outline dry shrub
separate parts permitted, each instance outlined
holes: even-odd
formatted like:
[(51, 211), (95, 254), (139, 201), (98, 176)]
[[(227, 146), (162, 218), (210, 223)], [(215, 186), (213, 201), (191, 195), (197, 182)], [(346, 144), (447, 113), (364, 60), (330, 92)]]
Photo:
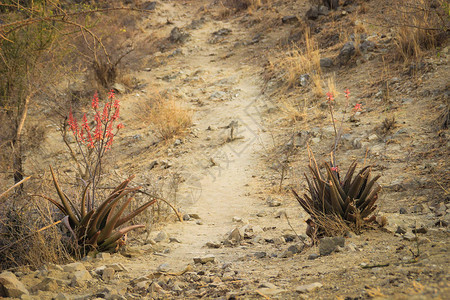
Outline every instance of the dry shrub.
[[(46, 263), (62, 263), (72, 259), (64, 242), (64, 236), (61, 230), (60, 224), (52, 226), (54, 214), (48, 204), (42, 201), (35, 201), (31, 199), (20, 198), (12, 196), (4, 202), (1, 208), (0, 219), (0, 269), (12, 268), (24, 265), (30, 266), (35, 269)], [(17, 205), (20, 203), (28, 203), (33, 205)]]
[(186, 133), (186, 129), (192, 124), (192, 111), (183, 107), (168, 95), (162, 95), (158, 92), (155, 92), (149, 102), (140, 106), (144, 116), (144, 123), (151, 124), (157, 135), (164, 140), (168, 140), (174, 137)]
[(321, 77), (320, 60), (320, 53), (316, 41), (310, 37), (309, 30), (305, 30), (305, 41), (304, 51), (297, 46), (292, 46), (286, 54), (279, 58), (277, 63), (273, 63), (280, 68), (283, 73), (283, 79), (285, 88), (288, 89), (297, 85), (299, 81), (299, 76), (303, 74), (308, 74), (312, 77), (314, 82)]
[(435, 47), (440, 43), (442, 38), (446, 36), (449, 26), (449, 20), (446, 14), (444, 1), (418, 0), (409, 0), (407, 1), (397, 1), (396, 8), (396, 21), (393, 22), (397, 29), (395, 39), (396, 44), (397, 56), (404, 61), (415, 60), (419, 60), (424, 56), (424, 51)]
[(300, 103), (299, 99), (295, 98), (291, 98), (281, 97), (280, 101), (281, 105), (281, 110), (283, 113), (284, 118), (288, 120), (289, 121), (294, 123), (305, 119), (306, 115), (306, 103)]

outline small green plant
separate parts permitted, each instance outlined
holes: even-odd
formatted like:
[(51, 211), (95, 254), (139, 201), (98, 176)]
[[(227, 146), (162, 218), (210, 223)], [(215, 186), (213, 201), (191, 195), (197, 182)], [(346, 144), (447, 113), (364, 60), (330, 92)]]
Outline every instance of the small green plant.
[(311, 217), (319, 227), (319, 233), (323, 233), (327, 232), (328, 228), (324, 228), (329, 224), (325, 224), (324, 219), (341, 219), (348, 225), (353, 225), (358, 230), (364, 222), (372, 220), (370, 216), (377, 207), (375, 204), (378, 198), (378, 194), (382, 187), (375, 182), (380, 178), (380, 174), (372, 178), (370, 166), (364, 167), (353, 177), (358, 163), (353, 162), (350, 166), (344, 178), (342, 179), (338, 167), (328, 163), (324, 164), (326, 172), (326, 176), (323, 175), (314, 158), (310, 152), (312, 158), (309, 165), (312, 176), (310, 180), (306, 174), (305, 175), (308, 187), (307, 192), (301, 198), (296, 191), (292, 189), (294, 196), (303, 208)]

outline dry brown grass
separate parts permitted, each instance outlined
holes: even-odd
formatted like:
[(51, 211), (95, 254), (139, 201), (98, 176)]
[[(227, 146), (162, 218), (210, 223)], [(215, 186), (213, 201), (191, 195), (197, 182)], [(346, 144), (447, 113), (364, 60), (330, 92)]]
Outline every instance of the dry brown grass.
[(264, 5), (266, 5), (270, 6), (272, 0), (225, 0), (221, 2), (226, 6), (238, 10), (248, 9), (250, 11), (254, 9), (256, 9)]
[(284, 87), (286, 90), (298, 85), (300, 75), (305, 74), (309, 74), (314, 82), (321, 76), (320, 61), (320, 55), (317, 43), (310, 35), (309, 30), (305, 30), (304, 37), (305, 37), (304, 44), (304, 50), (294, 45), (282, 56), (271, 63), (282, 71), (283, 77)]
[(420, 60), (424, 55), (426, 50), (434, 48), (439, 42), (440, 36), (445, 35), (446, 30), (448, 30), (448, 16), (446, 17), (444, 12), (444, 19), (442, 19), (442, 10), (444, 10), (444, 1), (438, 1), (437, 6), (432, 5), (430, 0), (409, 0), (407, 1), (397, 1), (395, 7), (396, 15), (396, 19), (390, 22), (396, 27), (395, 44), (397, 57), (407, 62), (411, 60)]
[(157, 135), (164, 140), (168, 140), (177, 136), (181, 136), (187, 132), (187, 128), (192, 125), (192, 116), (193, 114), (191, 110), (185, 108), (174, 100), (170, 95), (163, 95), (156, 91), (147, 103), (142, 104), (140, 108), (141, 110), (141, 115), (144, 123), (151, 125)]

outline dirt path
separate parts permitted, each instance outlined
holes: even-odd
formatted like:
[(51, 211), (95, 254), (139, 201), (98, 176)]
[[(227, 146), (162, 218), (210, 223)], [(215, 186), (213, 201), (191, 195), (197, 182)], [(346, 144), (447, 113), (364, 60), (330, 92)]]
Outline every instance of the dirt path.
[[(177, 165), (183, 164), (184, 176), (188, 179), (179, 192), (182, 209), (188, 213), (198, 214), (201, 219), (167, 225), (163, 229), (169, 236), (179, 239), (181, 243), (171, 244), (168, 257), (156, 257), (157, 263), (146, 265), (136, 262), (128, 267), (138, 272), (158, 267), (158, 263), (168, 263), (172, 269), (181, 269), (188, 263), (192, 263), (192, 258), (210, 253), (216, 255), (218, 261), (228, 260), (233, 251), (225, 251), (221, 249), (209, 249), (204, 246), (209, 241), (221, 241), (226, 233), (233, 228), (233, 217), (237, 216), (245, 220), (254, 217), (263, 204), (253, 192), (258, 184), (255, 179), (260, 171), (259, 160), (264, 151), (263, 146), (267, 137), (261, 120), (260, 109), (264, 104), (264, 97), (261, 93), (261, 81), (254, 66), (248, 65), (242, 57), (233, 55), (233, 44), (239, 36), (245, 35), (236, 24), (207, 20), (199, 30), (189, 30), (191, 39), (176, 49), (184, 54), (173, 56), (166, 65), (151, 72), (142, 72), (139, 77), (145, 82), (151, 83), (158, 82), (163, 87), (176, 89), (185, 95), (195, 96), (201, 105), (195, 108), (194, 121), (198, 136), (187, 145), (183, 145), (187, 153), (177, 160)], [(176, 25), (183, 27), (199, 17), (182, 13), (182, 21), (178, 23), (177, 17), (171, 16)], [(212, 43), (213, 32), (223, 28), (231, 29), (231, 33), (220, 38), (220, 42)], [(171, 82), (164, 82), (160, 79), (170, 74), (176, 74)], [(173, 8), (166, 6), (161, 11), (173, 12)], [(146, 259), (154, 260), (153, 256)], [(233, 126), (233, 136), (230, 135)]]

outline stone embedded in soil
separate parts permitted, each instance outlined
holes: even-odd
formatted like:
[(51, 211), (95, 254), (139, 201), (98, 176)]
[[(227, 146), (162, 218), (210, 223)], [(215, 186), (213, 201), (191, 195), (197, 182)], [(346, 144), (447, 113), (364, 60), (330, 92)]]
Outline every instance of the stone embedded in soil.
[(304, 285), (302, 285), (295, 288), (295, 291), (299, 293), (309, 293), (314, 291), (322, 287), (323, 285), (323, 284), (319, 282), (315, 282), (310, 284)]
[(168, 263), (164, 263), (162, 264), (157, 267), (157, 271), (160, 272), (168, 272), (170, 268), (170, 265)]
[(109, 267), (108, 267), (104, 269), (102, 273), (102, 279), (107, 282), (113, 279), (114, 279), (115, 272), (113, 268)]
[(71, 273), (73, 273), (79, 271), (86, 271), (86, 269), (83, 263), (79, 262), (74, 262), (76, 263), (71, 263), (63, 266), (63, 268), (64, 272)]
[(341, 65), (345, 64), (352, 58), (356, 51), (356, 49), (353, 42), (348, 42), (344, 44), (344, 45), (341, 49), (339, 54), (337, 58)]
[(256, 258), (263, 258), (267, 256), (267, 253), (265, 252), (259, 251), (261, 252), (255, 252), (254, 255)]
[(276, 207), (281, 206), (281, 202), (275, 199), (270, 196), (268, 196), (267, 200), (266, 200), (270, 208), (271, 207)]
[(321, 256), (329, 255), (330, 254), (334, 251), (336, 250), (337, 246), (344, 247), (345, 245), (345, 238), (343, 237), (327, 237), (320, 239), (319, 248), (319, 252)]
[(407, 240), (408, 241), (415, 241), (417, 240), (417, 236), (410, 232), (407, 232), (407, 233), (403, 235), (403, 239)]
[(228, 233), (226, 238), (224, 242), (227, 244), (232, 244), (232, 245), (240, 243), (244, 238), (244, 231), (237, 227), (232, 230), (232, 231)]
[(199, 215), (195, 213), (190, 213), (189, 215), (192, 219), (196, 219), (197, 220), (201, 219)]
[(181, 242), (178, 238), (172, 237), (170, 237), (169, 240), (170, 243), (181, 243)]
[(88, 271), (86, 270), (80, 270), (82, 271), (77, 271), (72, 274), (71, 277), (71, 285), (74, 286), (82, 287), (85, 286), (88, 281), (92, 279), (92, 277)]
[(211, 254), (209, 254), (201, 257), (197, 257), (193, 258), (195, 264), (196, 263), (205, 264), (209, 262), (215, 263), (215, 256)]
[(161, 242), (167, 241), (169, 239), (168, 235), (164, 231), (160, 231), (157, 236), (156, 236), (154, 240), (158, 243)]
[(12, 272), (6, 271), (7, 272), (2, 272), (0, 275), (0, 296), (5, 297), (12, 297), (19, 298), (24, 295), (29, 295), (28, 291), (25, 287), (22, 282), (20, 282), (17, 278)]
[(285, 24), (293, 24), (299, 22), (298, 17), (294, 15), (289, 15), (291, 16), (286, 16), (282, 17), (282, 23)]
[(395, 232), (396, 233), (401, 234), (405, 234), (407, 232), (406, 229), (400, 226), (398, 226)]
[(419, 227), (421, 228), (413, 229), (412, 232), (415, 233), (426, 234), (428, 231), (429, 230), (425, 227)]
[(209, 248), (219, 248), (221, 247), (221, 243), (217, 242), (215, 242), (209, 241), (211, 242), (207, 242), (206, 245)]
[(400, 207), (399, 213), (402, 214), (407, 214), (407, 210), (406, 209), (402, 207), (401, 209)]
[(189, 214), (184, 214), (183, 216), (183, 220), (186, 221), (192, 220), (191, 219), (191, 218)]
[(112, 256), (111, 255), (110, 253), (102, 252), (100, 254), (99, 252), (96, 256), (96, 258), (102, 260), (108, 259)]
[(318, 258), (321, 256), (319, 254), (313, 253), (309, 255), (308, 258), (309, 260), (313, 260)]
[(304, 250), (305, 246), (305, 244), (303, 243), (298, 243), (294, 245), (291, 245), (287, 250), (293, 253), (293, 254), (297, 254), (302, 252)]

